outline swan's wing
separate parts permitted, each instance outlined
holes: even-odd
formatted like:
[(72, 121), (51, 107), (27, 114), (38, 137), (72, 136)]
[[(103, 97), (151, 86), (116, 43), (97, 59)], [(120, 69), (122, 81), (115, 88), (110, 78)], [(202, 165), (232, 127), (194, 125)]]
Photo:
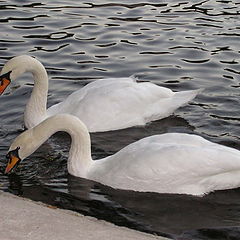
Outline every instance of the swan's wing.
[[(170, 138), (162, 136), (149, 137), (130, 145), (117, 153), (109, 160), (105, 160), (99, 168), (99, 172), (96, 170), (98, 177), (103, 183), (110, 185), (116, 188), (121, 188), (132, 189), (138, 191), (149, 191), (171, 193), (185, 193), (199, 195), (215, 190), (221, 189), (232, 188), (240, 185), (240, 178), (238, 177), (240, 173), (240, 154), (237, 150), (210, 142), (200, 137), (192, 135), (175, 134), (175, 143), (173, 134)], [(169, 139), (173, 140), (173, 143), (170, 143)]]
[(75, 91), (66, 98), (65, 101), (59, 103), (52, 106), (48, 109), (48, 114), (49, 116), (54, 115), (59, 112), (63, 112), (66, 111), (65, 108), (68, 108), (68, 105), (73, 104), (77, 105), (88, 93), (88, 92), (99, 91), (99, 89), (106, 88), (110, 85), (123, 82), (136, 82), (136, 78), (133, 76), (130, 77), (122, 78), (108, 78), (96, 80), (91, 82), (82, 88), (76, 91)]
[(191, 90), (187, 91), (177, 92), (172, 95), (172, 96), (164, 98), (160, 98), (154, 102), (147, 108), (145, 112), (145, 116), (146, 122), (151, 121), (158, 120), (156, 119), (161, 119), (170, 115), (177, 109), (185, 105), (197, 96), (197, 94), (202, 91), (200, 90)]
[(135, 125), (142, 125), (146, 123), (145, 114), (149, 106), (160, 99), (169, 97), (175, 94), (169, 89), (161, 87), (154, 84), (145, 82), (143, 83), (136, 83), (133, 79), (131, 82), (128, 78), (123, 80), (113, 81), (112, 79), (98, 80), (89, 84), (85, 87), (73, 93), (62, 102), (48, 109), (48, 116), (60, 113), (70, 113), (80, 118), (87, 126), (90, 131), (102, 131), (118, 129), (129, 127)]
[[(95, 91), (88, 92), (88, 97), (83, 99), (82, 103), (82, 107), (78, 113), (79, 118), (83, 120), (87, 125), (90, 131), (94, 129), (98, 131), (112, 130), (125, 128), (138, 125), (143, 125), (150, 120), (148, 112), (148, 108), (158, 100), (163, 98), (167, 98), (173, 94), (173, 93), (170, 89), (159, 87), (153, 84), (149, 83), (122, 82), (113, 84)], [(159, 109), (154, 109), (157, 111), (163, 111)]]
[[(52, 106), (48, 109), (48, 115), (50, 116), (60, 112), (64, 112), (68, 110), (71, 105), (74, 104), (74, 107), (78, 107), (84, 97), (88, 98), (87, 94), (88, 95), (92, 95), (90, 94), (96, 92), (96, 95), (98, 92), (102, 92), (104, 88), (106, 88), (105, 92), (108, 90), (106, 89), (110, 87), (113, 85), (117, 87), (119, 84), (121, 87), (122, 82), (129, 82), (131, 83), (136, 81), (135, 78), (129, 77), (127, 78), (111, 78), (101, 79), (91, 82), (82, 88), (76, 91), (75, 91), (67, 97), (64, 101), (59, 103)], [(72, 107), (71, 107), (69, 111), (71, 111)]]
[(67, 113), (72, 114), (80, 118), (86, 125), (90, 131), (105, 131), (125, 128), (138, 125), (143, 125), (147, 122), (162, 118), (168, 116), (177, 108), (193, 98), (198, 93), (189, 92), (179, 95), (167, 88), (158, 86), (149, 82), (138, 83), (132, 78), (123, 78), (116, 80), (112, 79), (98, 80), (89, 84), (83, 88), (73, 93), (61, 103), (55, 105), (48, 109), (48, 115), (50, 116), (59, 113)]

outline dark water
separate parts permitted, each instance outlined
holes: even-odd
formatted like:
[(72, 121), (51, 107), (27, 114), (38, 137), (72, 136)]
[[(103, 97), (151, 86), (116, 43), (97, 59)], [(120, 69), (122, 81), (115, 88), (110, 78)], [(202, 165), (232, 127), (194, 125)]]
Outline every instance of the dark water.
[[(113, 153), (130, 143), (145, 136), (168, 132), (188, 132), (201, 135), (212, 141), (239, 149), (240, 123), (239, 93), (240, 81), (240, 2), (227, 0), (211, 1), (160, 1), (90, 1), (86, 2), (72, 1), (50, 1), (44, 0), (40, 3), (29, 1), (11, 1), (0, 0), (0, 68), (9, 59), (16, 55), (27, 54), (37, 57), (46, 67), (50, 78), (49, 106), (63, 99), (68, 94), (93, 80), (105, 77), (123, 77), (136, 74), (143, 80), (148, 80), (176, 91), (204, 88), (204, 90), (193, 102), (178, 110), (169, 118), (154, 122), (144, 127), (137, 127), (124, 130), (104, 133), (92, 134), (92, 143), (93, 157), (97, 159)], [(7, 177), (0, 173), (0, 189), (26, 197), (83, 213), (143, 231), (169, 236), (175, 239), (240, 239), (240, 190), (220, 191), (201, 198), (179, 195), (136, 193), (129, 191), (118, 191), (87, 180), (72, 177), (67, 174), (66, 165), (70, 141), (66, 134), (56, 134), (35, 153), (22, 163), (17, 173)], [(0, 166), (3, 170), (6, 162), (4, 157), (11, 142), (22, 130), (22, 118), (24, 107), (32, 89), (32, 80), (30, 75), (26, 74), (19, 81), (14, 83), (5, 95), (1, 96), (0, 107)]]

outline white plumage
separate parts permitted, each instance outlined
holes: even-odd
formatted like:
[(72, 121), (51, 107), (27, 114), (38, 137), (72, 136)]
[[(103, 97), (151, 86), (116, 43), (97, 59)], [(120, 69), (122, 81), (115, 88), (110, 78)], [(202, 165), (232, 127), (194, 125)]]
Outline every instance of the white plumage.
[(53, 134), (58, 131), (66, 131), (72, 136), (72, 142), (68, 162), (68, 170), (70, 174), (81, 177), (91, 179), (114, 188), (148, 192), (171, 193), (201, 195), (217, 190), (235, 188), (240, 186), (240, 153), (238, 150), (210, 142), (199, 136), (195, 135), (180, 133), (169, 133), (147, 137), (129, 145), (113, 155), (102, 159), (93, 161), (91, 157), (91, 148), (90, 137), (86, 127), (79, 119), (71, 115), (65, 114), (60, 114), (49, 118), (34, 128), (26, 131), (16, 138), (8, 151), (16, 150), (19, 146), (19, 156), (22, 160), (31, 154), (45, 141)]
[(48, 78), (47, 73), (43, 65), (37, 60), (29, 56), (24, 55), (13, 58), (6, 63), (2, 69), (1, 74), (9, 73), (11, 70), (10, 77), (13, 81), (25, 72), (32, 72), (34, 79), (34, 87), (30, 98), (26, 106), (24, 117), (24, 123), (27, 128), (31, 128), (35, 126), (45, 119), (59, 113), (68, 113), (76, 116), (82, 120), (90, 132), (97, 132), (121, 129), (138, 125), (143, 125), (148, 122), (167, 117), (177, 109), (193, 99), (198, 94), (200, 90), (184, 91), (175, 93), (167, 88), (158, 86), (149, 82), (138, 83), (133, 77), (123, 78), (112, 78), (97, 80), (91, 83), (68, 96), (64, 101), (46, 109), (48, 86)]

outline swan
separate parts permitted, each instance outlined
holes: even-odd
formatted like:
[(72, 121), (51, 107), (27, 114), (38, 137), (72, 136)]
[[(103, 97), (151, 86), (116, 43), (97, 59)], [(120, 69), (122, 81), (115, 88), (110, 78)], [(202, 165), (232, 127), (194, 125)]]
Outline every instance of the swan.
[(43, 65), (36, 59), (30, 56), (22, 55), (11, 59), (6, 63), (2, 69), (0, 79), (0, 93), (1, 95), (9, 84), (20, 76), (25, 72), (31, 72), (34, 79), (34, 85), (32, 93), (26, 107), (24, 114), (24, 123), (26, 128), (32, 128), (47, 118), (59, 113), (68, 113), (79, 117), (85, 124), (90, 132), (100, 132), (121, 129), (139, 125), (144, 125), (148, 122), (164, 118), (173, 113), (176, 109), (190, 101), (198, 94), (200, 90), (194, 90), (178, 92), (174, 93), (168, 88), (158, 86), (149, 82), (138, 83), (134, 77), (118, 78), (110, 78), (97, 80), (74, 92), (63, 101), (46, 109), (48, 89), (48, 78), (47, 73)]
[(216, 190), (235, 188), (240, 186), (240, 153), (238, 150), (211, 142), (197, 135), (180, 133), (169, 133), (150, 136), (137, 141), (129, 145), (112, 155), (98, 160), (92, 160), (91, 153), (91, 144), (89, 132), (83, 122), (75, 116), (67, 114), (58, 114), (45, 120), (35, 127), (24, 132), (15, 139), (11, 145), (7, 155), (8, 163), (5, 170), (6, 174), (10, 173), (21, 161), (30, 155), (53, 134), (59, 131), (64, 131), (70, 134), (72, 141), (67, 165), (69, 173), (72, 175), (93, 180), (117, 189), (124, 189), (145, 192), (172, 193), (198, 195), (200, 196)]

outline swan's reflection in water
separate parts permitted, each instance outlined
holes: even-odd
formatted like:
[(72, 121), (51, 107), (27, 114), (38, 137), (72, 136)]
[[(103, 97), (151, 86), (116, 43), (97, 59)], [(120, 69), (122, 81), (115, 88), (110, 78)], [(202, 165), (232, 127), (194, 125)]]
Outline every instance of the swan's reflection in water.
[[(113, 206), (118, 206), (118, 209), (125, 209), (127, 220), (138, 224), (139, 227), (144, 227), (146, 231), (151, 231), (159, 234), (163, 233), (172, 235), (173, 236), (183, 236), (189, 232), (190, 232), (202, 229), (224, 228), (240, 226), (240, 206), (239, 202), (240, 196), (240, 189), (237, 189), (225, 191), (220, 191), (201, 197), (197, 197), (185, 195), (169, 194), (147, 193), (121, 190), (117, 190), (104, 186), (93, 184), (88, 197), (91, 199), (96, 189), (103, 194), (106, 204), (109, 200)], [(71, 177), (69, 179), (69, 191), (71, 195), (79, 198), (82, 194), (78, 179)], [(89, 184), (87, 187), (90, 188)]]
[[(43, 186), (17, 186), (20, 195), (26, 197), (62, 208), (76, 211), (88, 216), (92, 216), (123, 226), (160, 235), (171, 237), (175, 239), (191, 239), (195, 235), (197, 239), (205, 239), (204, 234), (207, 239), (226, 239), (226, 236), (230, 236), (234, 232), (240, 233), (240, 205), (239, 201), (240, 197), (240, 189), (229, 190), (225, 191), (218, 191), (202, 197), (197, 197), (185, 195), (149, 193), (138, 192), (114, 189), (89, 180), (75, 177), (68, 175), (68, 180), (67, 189), (58, 191), (60, 189)], [(19, 183), (18, 175), (12, 175), (11, 180), (12, 188), (16, 186), (15, 179)], [(215, 238), (217, 233), (218, 238)]]

